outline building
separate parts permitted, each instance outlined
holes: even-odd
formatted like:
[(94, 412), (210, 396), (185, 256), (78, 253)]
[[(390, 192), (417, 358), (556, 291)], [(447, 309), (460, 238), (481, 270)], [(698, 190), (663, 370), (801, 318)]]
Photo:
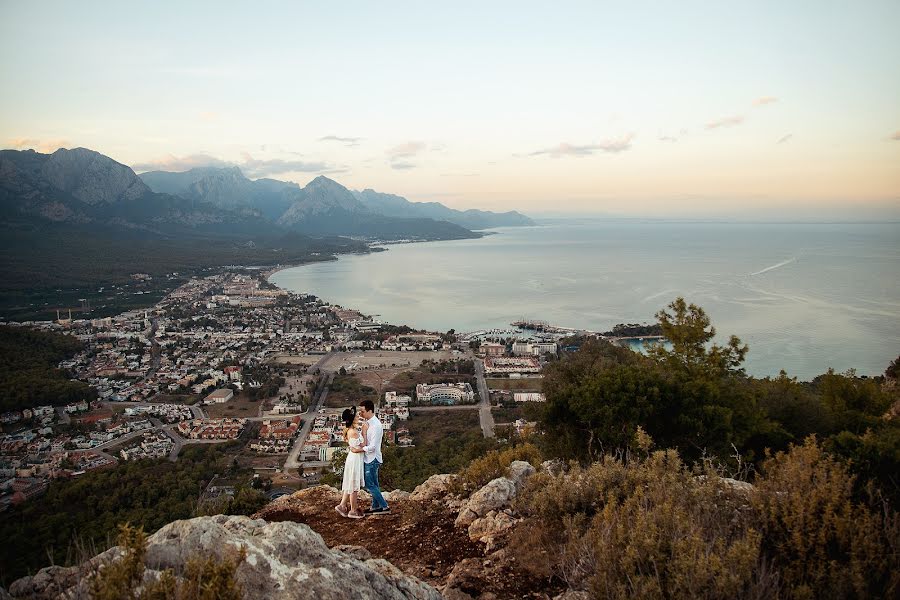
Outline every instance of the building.
[(553, 354), (557, 353), (557, 344), (554, 342), (537, 342), (515, 341), (512, 347), (512, 353), (517, 356), (529, 355), (538, 356), (542, 356), (548, 353)]
[(502, 344), (490, 342), (486, 342), (481, 344), (480, 349), (485, 355), (489, 357), (493, 356), (497, 357), (505, 355), (506, 346)]
[(514, 402), (545, 402), (547, 397), (542, 393), (518, 392), (513, 394)]
[(421, 403), (426, 403), (442, 405), (448, 405), (474, 402), (474, 392), (470, 383), (446, 383), (432, 385), (422, 384), (418, 384), (416, 388), (416, 394), (417, 400)]
[(210, 404), (218, 403), (219, 404), (225, 403), (231, 400), (234, 396), (233, 390), (225, 388), (226, 389), (218, 389), (209, 394), (204, 400), (205, 403)]
[(540, 364), (535, 357), (513, 357), (509, 358), (503, 357), (487, 357), (484, 362), (485, 366), (485, 372), (489, 374), (539, 373), (541, 370)]

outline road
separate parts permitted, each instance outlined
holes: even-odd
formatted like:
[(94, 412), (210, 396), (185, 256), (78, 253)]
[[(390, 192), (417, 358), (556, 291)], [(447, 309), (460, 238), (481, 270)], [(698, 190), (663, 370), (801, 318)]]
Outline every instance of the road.
[(317, 401), (311, 404), (309, 409), (304, 415), (304, 423), (299, 433), (295, 439), (284, 465), (284, 473), (291, 469), (299, 469), (301, 465), (298, 459), (301, 450), (312, 428), (313, 421), (318, 415), (318, 410), (323, 406), (328, 394), (328, 386), (334, 378), (334, 373), (329, 373), (321, 381), (319, 388), (315, 392), (318, 397)]
[(410, 412), (428, 412), (450, 410), (481, 410), (481, 404), (468, 404), (466, 405), (445, 405), (423, 406), (413, 406), (409, 407)]
[(489, 391), (484, 376), (484, 368), (483, 361), (476, 358), (475, 363), (476, 376), (478, 391), (480, 397), (479, 410), (479, 415), (481, 427), (485, 438), (495, 438), (494, 427), (494, 420), (491, 411)]

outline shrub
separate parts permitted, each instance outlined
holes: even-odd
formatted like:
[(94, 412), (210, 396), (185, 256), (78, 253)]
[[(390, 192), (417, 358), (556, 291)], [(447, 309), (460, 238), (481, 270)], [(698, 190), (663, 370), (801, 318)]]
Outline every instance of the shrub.
[(117, 559), (101, 565), (89, 580), (90, 597), (95, 600), (240, 600), (242, 596), (241, 588), (235, 579), (236, 569), (246, 557), (246, 550), (242, 548), (236, 556), (223, 560), (210, 556), (197, 556), (189, 558), (180, 577), (170, 569), (163, 570), (157, 578), (145, 578), (146, 535), (142, 529), (125, 524), (119, 527), (118, 542), (122, 555)]
[(557, 475), (540, 472), (529, 479), (515, 506), (527, 519), (518, 529), (513, 544), (525, 552), (519, 559), (540, 569), (548, 563), (551, 571), (571, 587), (604, 598), (869, 598), (896, 597), (900, 591), (900, 520), (887, 503), (869, 505), (854, 502), (854, 481), (846, 466), (823, 451), (812, 437), (805, 444), (768, 459), (754, 489), (720, 477), (713, 465), (688, 469), (674, 450), (656, 451), (643, 458), (608, 456), (586, 467), (572, 463), (568, 472)]
[(493, 450), (474, 460), (460, 472), (460, 477), (456, 479), (457, 491), (465, 493), (473, 491), (483, 486), (492, 480), (506, 475), (512, 462), (522, 460), (530, 463), (537, 468), (541, 462), (541, 455), (537, 447), (529, 443), (525, 443), (504, 449)]
[(573, 588), (586, 590), (598, 598), (734, 598), (766, 595), (773, 585), (771, 578), (758, 578), (760, 559), (760, 535), (747, 524), (746, 498), (723, 484), (712, 472), (702, 479), (685, 467), (675, 451), (655, 451), (645, 460), (622, 460), (610, 456), (585, 468), (573, 464), (569, 473), (553, 476), (542, 473), (530, 478), (518, 507), (533, 520), (539, 538), (552, 547), (548, 554), (554, 557), (554, 571)]
[(790, 598), (896, 597), (900, 589), (900, 523), (896, 514), (885, 505), (876, 508), (853, 502), (854, 479), (845, 466), (824, 452), (811, 436), (800, 446), (776, 455), (764, 464), (764, 476), (758, 484), (758, 493), (754, 495), (753, 504), (766, 551), (772, 556), (774, 565), (781, 573), (784, 588)]

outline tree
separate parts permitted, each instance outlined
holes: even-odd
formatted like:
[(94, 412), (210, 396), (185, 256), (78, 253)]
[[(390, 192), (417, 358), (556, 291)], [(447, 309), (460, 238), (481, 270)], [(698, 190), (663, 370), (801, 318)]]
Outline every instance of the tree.
[(742, 344), (739, 338), (732, 334), (726, 346), (713, 345), (707, 348), (707, 344), (715, 337), (716, 332), (704, 310), (695, 304), (687, 304), (683, 297), (679, 297), (667, 306), (671, 313), (664, 309), (655, 314), (663, 335), (672, 347), (671, 351), (662, 344), (657, 344), (652, 347), (649, 354), (658, 360), (679, 368), (692, 375), (721, 376), (727, 374), (745, 374), (741, 366), (749, 347)]

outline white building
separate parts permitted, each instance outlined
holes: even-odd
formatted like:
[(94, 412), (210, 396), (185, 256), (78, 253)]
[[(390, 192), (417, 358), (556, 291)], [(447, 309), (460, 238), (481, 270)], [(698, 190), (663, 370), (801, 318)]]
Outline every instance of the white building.
[(474, 392), (470, 383), (447, 383), (431, 385), (423, 384), (418, 384), (416, 388), (416, 397), (420, 403), (443, 404), (447, 405), (470, 402), (474, 402)]

